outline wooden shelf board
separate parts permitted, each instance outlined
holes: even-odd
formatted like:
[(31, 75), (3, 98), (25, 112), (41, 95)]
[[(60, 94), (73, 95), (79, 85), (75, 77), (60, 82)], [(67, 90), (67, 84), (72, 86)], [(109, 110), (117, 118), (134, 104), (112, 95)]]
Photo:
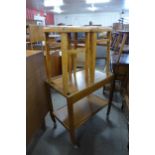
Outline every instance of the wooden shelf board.
[[(108, 103), (108, 101), (103, 99), (102, 98), (95, 95), (89, 95), (89, 96), (82, 99), (74, 104), (73, 109), (74, 107), (73, 113), (74, 111), (74, 124), (75, 128), (77, 128), (87, 121), (87, 120), (97, 112), (107, 105)], [(69, 129), (69, 124), (68, 115), (67, 106), (65, 106), (61, 108), (54, 112), (54, 114), (59, 121), (68, 129)]]
[[(75, 93), (86, 89), (92, 85), (93, 85), (99, 82), (103, 81), (108, 78), (108, 76), (109, 76), (110, 79), (111, 75), (111, 74), (109, 75), (107, 76), (106, 73), (100, 72), (102, 71), (95, 70), (95, 78), (94, 83), (88, 83), (88, 82), (85, 77), (85, 71), (83, 70), (81, 70), (76, 72), (76, 79), (75, 81), (74, 76), (72, 72), (72, 81), (71, 79), (68, 83), (68, 86), (69, 90), (68, 88), (69, 95), (73, 94)], [(59, 92), (63, 94), (66, 94), (63, 91), (63, 85), (62, 76), (60, 76), (52, 78), (50, 85)]]

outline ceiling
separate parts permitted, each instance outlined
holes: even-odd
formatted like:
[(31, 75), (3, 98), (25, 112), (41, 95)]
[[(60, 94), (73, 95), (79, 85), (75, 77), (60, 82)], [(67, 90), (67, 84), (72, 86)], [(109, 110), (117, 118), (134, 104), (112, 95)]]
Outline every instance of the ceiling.
[[(91, 6), (89, 5), (91, 4), (87, 4), (86, 5), (85, 0), (63, 0), (64, 4), (61, 8), (64, 12), (62, 13), (81, 13), (90, 12), (90, 11), (86, 9)], [(126, 0), (111, 0), (111, 2), (107, 3), (94, 4), (96, 5), (94, 6), (100, 8), (95, 12), (111, 12), (118, 11), (120, 12), (123, 8), (124, 10), (124, 5)], [(45, 0), (26, 0), (26, 6), (27, 8), (31, 8), (35, 9), (34, 8), (38, 10), (43, 10), (47, 12), (51, 11), (54, 8), (52, 7), (47, 7), (47, 8), (43, 6), (43, 1)]]

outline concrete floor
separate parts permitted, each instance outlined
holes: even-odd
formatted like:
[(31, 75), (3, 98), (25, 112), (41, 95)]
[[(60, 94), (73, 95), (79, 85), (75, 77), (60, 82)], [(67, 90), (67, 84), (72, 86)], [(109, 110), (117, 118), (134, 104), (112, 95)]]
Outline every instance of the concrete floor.
[[(107, 106), (99, 112), (93, 117), (85, 124), (78, 129), (77, 129), (76, 133), (80, 146), (78, 149), (74, 149), (70, 141), (68, 131), (57, 121), (57, 128), (53, 130), (53, 123), (48, 113), (45, 119), (46, 125), (46, 130), (36, 138), (35, 143), (30, 146), (29, 147), (28, 155), (128, 155), (129, 153), (127, 148), (128, 140), (128, 133), (127, 120), (125, 116), (121, 110), (121, 98), (119, 93), (114, 93), (113, 103), (110, 114), (108, 119), (106, 116)], [(57, 108), (64, 103), (64, 98), (57, 94), (53, 93), (53, 101), (59, 100), (58, 104), (54, 107)], [(102, 89), (101, 89), (94, 93), (104, 98), (109, 97), (107, 92), (104, 96), (102, 93)], [(102, 69), (103, 62), (99, 63)]]

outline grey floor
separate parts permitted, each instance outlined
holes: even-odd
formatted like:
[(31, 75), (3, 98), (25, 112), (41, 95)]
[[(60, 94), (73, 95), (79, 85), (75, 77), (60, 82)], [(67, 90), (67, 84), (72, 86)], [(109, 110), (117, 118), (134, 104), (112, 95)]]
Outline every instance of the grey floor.
[[(108, 119), (106, 116), (107, 107), (100, 111), (85, 124), (79, 128), (76, 132), (77, 138), (80, 145), (79, 149), (74, 149), (70, 141), (68, 132), (65, 129), (58, 121), (57, 124), (57, 128), (53, 130), (53, 123), (50, 118), (49, 114), (45, 117), (46, 125), (46, 129), (41, 135), (37, 137), (35, 141), (35, 145), (32, 143), (33, 147), (29, 146), (30, 150), (26, 153), (29, 155), (128, 155), (129, 153), (127, 148), (128, 140), (128, 133), (127, 120), (124, 114), (121, 110), (121, 99), (120, 94), (115, 92), (114, 94), (113, 103), (110, 114)], [(59, 101), (55, 106), (56, 109), (63, 104), (61, 103), (65, 103), (63, 97), (53, 92), (53, 101)], [(94, 93), (104, 98), (108, 98), (108, 92), (105, 92), (104, 96), (102, 92), (102, 88)], [(100, 69), (104, 63), (102, 61), (97, 63)]]

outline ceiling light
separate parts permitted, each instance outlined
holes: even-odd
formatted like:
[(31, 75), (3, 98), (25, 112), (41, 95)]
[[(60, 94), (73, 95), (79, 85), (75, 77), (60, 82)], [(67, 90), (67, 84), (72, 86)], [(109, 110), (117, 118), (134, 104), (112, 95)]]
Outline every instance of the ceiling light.
[(99, 9), (93, 5), (95, 4), (91, 4), (91, 7), (88, 7), (88, 10), (93, 11), (95, 11)]
[(62, 13), (63, 12), (60, 7), (61, 6), (54, 6), (54, 9), (52, 11), (56, 13)]
[(55, 6), (59, 6), (63, 5), (63, 0), (44, 0), (44, 6), (46, 7)]
[(129, 8), (129, 0), (125, 0), (124, 8), (128, 10)]
[(92, 4), (93, 2), (93, 4), (100, 3), (107, 3), (111, 1), (112, 0), (86, 0), (87, 5), (88, 4)]

